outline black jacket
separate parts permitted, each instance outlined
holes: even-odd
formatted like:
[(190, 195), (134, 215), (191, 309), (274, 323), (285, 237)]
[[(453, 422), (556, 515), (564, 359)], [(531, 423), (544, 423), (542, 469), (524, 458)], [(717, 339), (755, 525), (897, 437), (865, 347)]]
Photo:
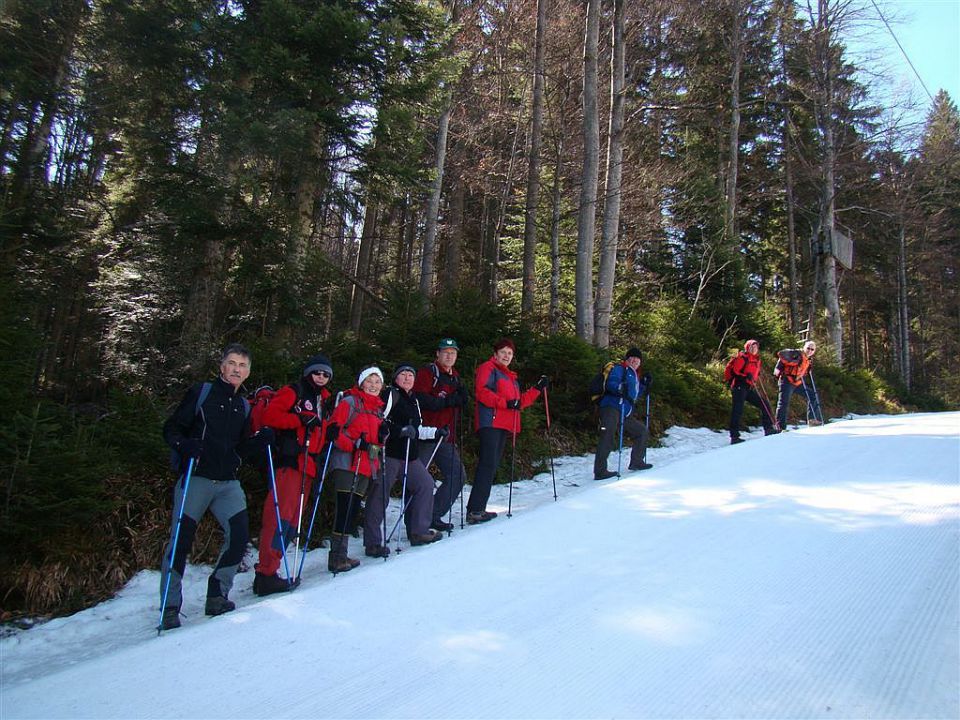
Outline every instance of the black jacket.
[(189, 389), (172, 415), (163, 425), (163, 437), (170, 447), (177, 451), (179, 442), (186, 438), (197, 438), (203, 441), (203, 451), (194, 469), (196, 475), (218, 481), (236, 480), (241, 458), (250, 459), (255, 452), (260, 450), (260, 444), (250, 440), (250, 422), (247, 402), (231, 385), (219, 377), (211, 383), (210, 392), (198, 412), (196, 405), (203, 383), (197, 383)]
[(381, 397), (386, 403), (388, 395), (392, 395), (392, 403), (389, 413), (385, 418), (385, 424), (388, 428), (390, 433), (385, 444), (385, 453), (387, 457), (404, 460), (407, 452), (407, 439), (400, 436), (404, 426), (411, 425), (417, 429), (418, 436), (410, 440), (409, 460), (415, 460), (418, 455), (418, 443), (420, 439), (428, 440), (435, 437), (436, 428), (422, 426), (422, 420), (420, 408), (416, 395), (412, 392), (408, 393), (396, 386), (390, 385), (381, 393)]

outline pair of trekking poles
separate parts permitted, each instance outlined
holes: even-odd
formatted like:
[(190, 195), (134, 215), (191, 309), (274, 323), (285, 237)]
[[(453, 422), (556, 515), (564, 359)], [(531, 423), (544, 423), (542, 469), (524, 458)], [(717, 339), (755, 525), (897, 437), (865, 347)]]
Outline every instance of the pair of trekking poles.
[[(542, 390), (543, 395), (546, 421), (546, 427), (549, 449), (551, 474), (553, 489), (553, 498), (555, 502), (558, 499), (554, 465), (554, 449), (551, 428), (551, 418), (549, 409), (548, 390), (545, 386)], [(507, 517), (512, 517), (512, 492), (515, 475), (516, 457), (516, 440), (518, 432), (517, 428), (519, 420), (519, 414), (520, 410), (518, 409), (514, 418), (514, 427), (512, 433), (512, 447), (511, 470), (508, 494), (508, 506)]]
[[(808, 426), (811, 420), (823, 425), (822, 407), (821, 407), (818, 393), (812, 371), (807, 372), (810, 380), (810, 387), (807, 386), (806, 377), (801, 377), (801, 383), (804, 389), (807, 405), (807, 420)], [(771, 404), (767, 395), (762, 379), (758, 384), (763, 409), (771, 420), (773, 426), (778, 432), (782, 432), (785, 428), (781, 427), (778, 419), (771, 411)]]

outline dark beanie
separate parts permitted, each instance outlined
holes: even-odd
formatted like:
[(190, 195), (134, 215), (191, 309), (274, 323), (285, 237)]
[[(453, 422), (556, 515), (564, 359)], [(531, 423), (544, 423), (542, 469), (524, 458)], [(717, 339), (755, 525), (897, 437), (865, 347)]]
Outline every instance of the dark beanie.
[(412, 373), (416, 376), (416, 370), (412, 364), (406, 363), (399, 363), (395, 368), (392, 375), (392, 379), (395, 383), (400, 373), (407, 371)]
[(503, 348), (508, 347), (516, 353), (516, 349), (513, 341), (508, 338), (502, 338), (496, 342), (493, 347), (494, 352), (496, 352)]
[(305, 364), (302, 375), (304, 377), (309, 376), (312, 372), (319, 371), (325, 371), (332, 380), (333, 372), (330, 360), (327, 356), (320, 354), (310, 357)]
[(638, 347), (632, 347), (628, 349), (624, 356), (624, 361), (632, 357), (636, 357), (642, 361), (643, 358), (642, 353)]

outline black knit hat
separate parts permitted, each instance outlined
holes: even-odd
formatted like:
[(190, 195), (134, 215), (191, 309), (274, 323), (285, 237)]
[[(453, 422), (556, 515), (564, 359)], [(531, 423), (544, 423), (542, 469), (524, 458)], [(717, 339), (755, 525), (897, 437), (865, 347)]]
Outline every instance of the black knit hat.
[(307, 377), (312, 373), (318, 371), (326, 372), (331, 380), (333, 376), (333, 372), (330, 360), (327, 356), (320, 354), (310, 357), (305, 364), (301, 377)]
[(412, 373), (416, 376), (416, 370), (412, 364), (406, 363), (399, 363), (395, 368), (392, 375), (392, 379), (395, 383), (400, 373), (407, 371)]
[(632, 347), (628, 349), (624, 356), (624, 361), (632, 357), (636, 357), (642, 361), (643, 358), (642, 353), (638, 347)]

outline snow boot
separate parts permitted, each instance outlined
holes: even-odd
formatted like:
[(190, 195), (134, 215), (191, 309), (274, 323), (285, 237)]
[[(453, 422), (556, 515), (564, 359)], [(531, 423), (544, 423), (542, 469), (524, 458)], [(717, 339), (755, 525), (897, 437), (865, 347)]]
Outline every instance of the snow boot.
[(473, 525), (487, 522), (497, 517), (497, 513), (489, 511), (472, 511), (467, 514), (467, 523)]
[(217, 616), (234, 610), (236, 605), (223, 594), (219, 581), (212, 575), (208, 580), (208, 589), (205, 607), (205, 614), (208, 616)]
[(352, 570), (360, 564), (358, 560), (348, 557), (347, 552), (349, 539), (349, 535), (334, 533), (331, 539), (331, 547), (328, 556), (328, 570), (335, 574)]
[(600, 473), (594, 475), (594, 480), (598, 481), (607, 479), (618, 476), (617, 475), (616, 471), (606, 470)]
[(431, 529), (435, 530), (439, 532), (451, 532), (455, 527), (453, 523), (449, 523), (441, 520), (435, 520), (430, 525)]
[(253, 584), (253, 590), (256, 595), (260, 597), (283, 592), (288, 592), (295, 588), (299, 584), (299, 580), (292, 583), (287, 580), (276, 575), (266, 575), (256, 572)]
[(411, 546), (417, 546), (426, 545), (440, 540), (444, 537), (442, 533), (432, 529), (428, 529), (426, 533), (420, 534), (413, 533), (410, 537)]
[(732, 438), (731, 437), (730, 444), (733, 445), (745, 442), (745, 440), (739, 437), (735, 437), (737, 438)]
[(653, 467), (652, 464), (642, 461), (635, 465), (631, 464), (628, 469), (632, 471), (640, 471), (649, 469)]
[(161, 629), (166, 630), (175, 629), (181, 627), (181, 623), (179, 619), (179, 608), (170, 606), (163, 609), (161, 624)]
[(367, 557), (382, 558), (387, 558), (390, 554), (390, 549), (383, 545), (375, 545), (365, 547), (365, 554)]

